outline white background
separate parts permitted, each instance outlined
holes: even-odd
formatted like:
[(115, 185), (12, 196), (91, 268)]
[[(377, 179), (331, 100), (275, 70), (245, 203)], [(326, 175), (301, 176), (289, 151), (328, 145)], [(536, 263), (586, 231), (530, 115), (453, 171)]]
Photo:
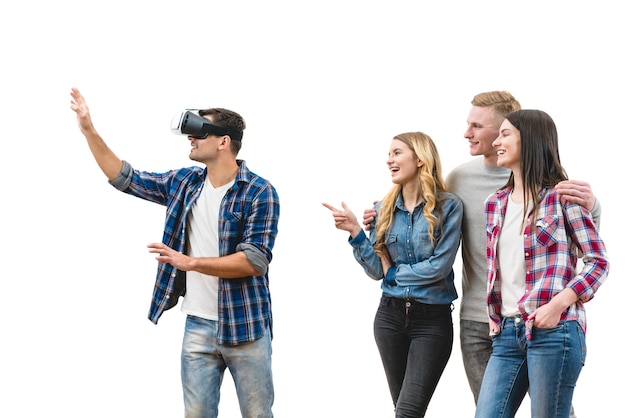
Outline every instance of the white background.
[[(270, 275), (275, 321), (274, 358), (276, 417), (393, 417), (391, 401), (373, 337), (372, 322), (380, 293), (379, 283), (369, 280), (353, 259), (345, 232), (336, 230), (323, 201), (338, 205), (343, 199), (358, 215), (391, 187), (385, 163), (389, 142), (394, 134), (415, 130), (427, 132), (439, 146), (445, 173), (470, 158), (463, 134), (472, 96), (487, 90), (509, 90), (526, 107), (546, 110), (559, 127), (561, 156), (570, 178), (588, 180), (603, 206), (601, 231), (613, 263), (608, 280), (588, 306), (588, 356), (573, 399), (579, 418), (623, 416), (623, 351), (619, 312), (623, 312), (623, 224), (617, 200), (623, 193), (617, 167), (623, 166), (625, 69), (623, 43), (626, 36), (620, 2), (604, 1), (432, 1), (291, 1), (53, 1), (7, 2), (0, 13), (1, 93), (2, 247), (1, 302), (0, 415), (4, 417), (182, 417), (179, 358), (184, 316), (177, 307), (165, 313), (157, 327), (146, 319), (157, 265), (145, 245), (161, 239), (164, 208), (119, 193), (109, 185), (92, 158), (70, 109), (70, 88), (75, 85), (84, 93), (97, 127), (111, 148), (138, 168), (159, 171), (190, 165), (188, 141), (169, 132), (171, 115), (186, 107), (227, 107), (241, 113), (248, 124), (240, 157), (257, 173), (273, 182), (280, 195), (282, 212)], [(472, 417), (474, 405), (462, 366), (458, 337), (451, 358), (429, 408), (428, 417)], [(222, 392), (221, 417), (239, 417), (231, 379), (227, 376)], [(518, 416), (529, 416), (527, 401)], [(456, 269), (460, 292), (460, 255)], [(458, 308), (453, 315), (458, 333)]]

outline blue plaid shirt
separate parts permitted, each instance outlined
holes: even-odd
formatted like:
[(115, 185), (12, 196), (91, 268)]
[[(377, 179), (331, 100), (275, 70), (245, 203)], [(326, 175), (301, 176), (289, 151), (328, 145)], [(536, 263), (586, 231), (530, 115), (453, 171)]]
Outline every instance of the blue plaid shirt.
[[(277, 232), (280, 205), (277, 193), (268, 181), (249, 171), (243, 160), (237, 160), (239, 167), (233, 186), (228, 190), (220, 205), (219, 244), (220, 257), (243, 250), (251, 263), (264, 274), (236, 279), (219, 279), (218, 316), (218, 341), (222, 344), (235, 345), (261, 338), (268, 328), (272, 333), (272, 316), (268, 269)], [(196, 167), (183, 168), (162, 173), (154, 173), (135, 170), (125, 160), (119, 176), (110, 182), (117, 189), (134, 196), (166, 206), (166, 217), (162, 242), (175, 250), (186, 253), (186, 234), (187, 216), (200, 193), (206, 178), (206, 168)], [(163, 312), (175, 306), (179, 298), (185, 294), (186, 272), (178, 270), (169, 264), (159, 263), (148, 319), (156, 324)]]
[[(526, 338), (531, 340), (533, 323), (527, 316), (541, 306), (546, 304), (557, 294), (567, 287), (571, 288), (580, 298), (561, 314), (561, 320), (576, 320), (586, 332), (586, 316), (583, 303), (592, 299), (600, 286), (608, 276), (609, 264), (604, 243), (600, 237), (589, 211), (577, 204), (563, 205), (557, 192), (553, 189), (543, 189), (542, 198), (536, 211), (536, 228), (532, 227), (533, 211), (528, 215), (523, 231), (526, 278), (526, 291), (517, 304), (526, 325)], [(487, 241), (487, 272), (488, 288), (487, 303), (490, 318), (500, 327), (502, 319), (500, 312), (502, 300), (498, 255), (497, 250), (498, 240), (504, 220), (511, 187), (497, 191), (488, 197), (485, 204)], [(584, 265), (581, 270), (577, 271), (578, 254), (581, 253)]]

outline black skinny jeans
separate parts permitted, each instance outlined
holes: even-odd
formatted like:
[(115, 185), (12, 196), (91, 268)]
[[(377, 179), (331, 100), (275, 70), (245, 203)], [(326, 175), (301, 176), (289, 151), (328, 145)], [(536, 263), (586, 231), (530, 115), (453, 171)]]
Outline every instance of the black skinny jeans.
[(424, 418), (429, 403), (451, 354), (453, 339), (453, 329), (451, 305), (430, 305), (408, 300), (390, 297), (382, 295), (374, 323), (374, 334), (385, 372), (395, 409), (397, 418)]

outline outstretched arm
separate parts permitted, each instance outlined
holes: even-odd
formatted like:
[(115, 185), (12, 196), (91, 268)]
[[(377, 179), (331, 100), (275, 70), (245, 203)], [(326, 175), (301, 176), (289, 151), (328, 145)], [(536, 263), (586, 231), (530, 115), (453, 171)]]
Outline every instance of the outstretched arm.
[(221, 257), (191, 257), (177, 251), (161, 243), (152, 243), (148, 245), (148, 251), (156, 255), (156, 260), (162, 263), (168, 263), (180, 270), (185, 271), (196, 271), (203, 274), (215, 276), (223, 278), (240, 278), (250, 276), (262, 275), (254, 267), (243, 252), (239, 251), (229, 255)]
[(88, 145), (96, 161), (100, 168), (110, 181), (115, 179), (120, 172), (123, 164), (121, 160), (109, 148), (96, 130), (93, 124), (88, 107), (84, 98), (78, 89), (74, 87), (70, 92), (72, 99), (71, 104), (71, 108), (76, 114), (79, 127), (81, 131), (87, 140)]
[(342, 203), (342, 209), (336, 208), (326, 202), (321, 204), (332, 212), (334, 222), (337, 229), (343, 230), (349, 232), (350, 236), (349, 242), (353, 249), (353, 254), (356, 260), (363, 268), (366, 274), (374, 280), (384, 279), (386, 271), (391, 267), (391, 260), (387, 253), (377, 253), (372, 244), (361, 227), (355, 215), (343, 201)]

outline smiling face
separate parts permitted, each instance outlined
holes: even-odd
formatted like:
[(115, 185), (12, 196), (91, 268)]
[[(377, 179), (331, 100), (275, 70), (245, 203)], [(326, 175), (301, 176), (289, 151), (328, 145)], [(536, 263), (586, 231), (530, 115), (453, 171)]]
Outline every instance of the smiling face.
[(218, 144), (218, 140), (223, 137), (213, 135), (209, 135), (204, 139), (199, 139), (189, 136), (188, 139), (189, 139), (191, 148), (189, 156), (190, 159), (208, 165), (209, 162), (216, 157), (217, 153)]
[[(204, 139), (199, 139), (192, 136), (188, 136), (191, 148), (189, 156), (191, 160), (206, 164), (208, 164), (211, 160), (216, 158), (220, 140), (224, 136), (218, 136), (210, 134)], [(208, 120), (212, 121), (209, 116), (203, 116)]]
[(498, 125), (494, 118), (493, 111), (490, 107), (472, 106), (467, 119), (467, 126), (464, 136), (469, 142), (471, 156), (483, 156), (495, 166), (495, 151), (492, 146), (493, 141), (498, 135)]
[(521, 135), (519, 130), (506, 119), (501, 124), (499, 136), (493, 141), (493, 147), (497, 156), (497, 165), (508, 168), (515, 171), (519, 169), (521, 158)]
[[(209, 165), (217, 160), (218, 156), (220, 150), (229, 149), (230, 147), (230, 141), (226, 141), (227, 135), (218, 135), (210, 134), (204, 139), (199, 139), (192, 136), (188, 136), (188, 140), (190, 141), (191, 150), (189, 156), (190, 159), (204, 164)], [(212, 116), (208, 115), (202, 116), (212, 122), (213, 122)]]
[(391, 142), (387, 162), (388, 167), (391, 173), (391, 179), (394, 184), (405, 184), (411, 181), (416, 181), (418, 168), (424, 165), (406, 143), (394, 138)]

